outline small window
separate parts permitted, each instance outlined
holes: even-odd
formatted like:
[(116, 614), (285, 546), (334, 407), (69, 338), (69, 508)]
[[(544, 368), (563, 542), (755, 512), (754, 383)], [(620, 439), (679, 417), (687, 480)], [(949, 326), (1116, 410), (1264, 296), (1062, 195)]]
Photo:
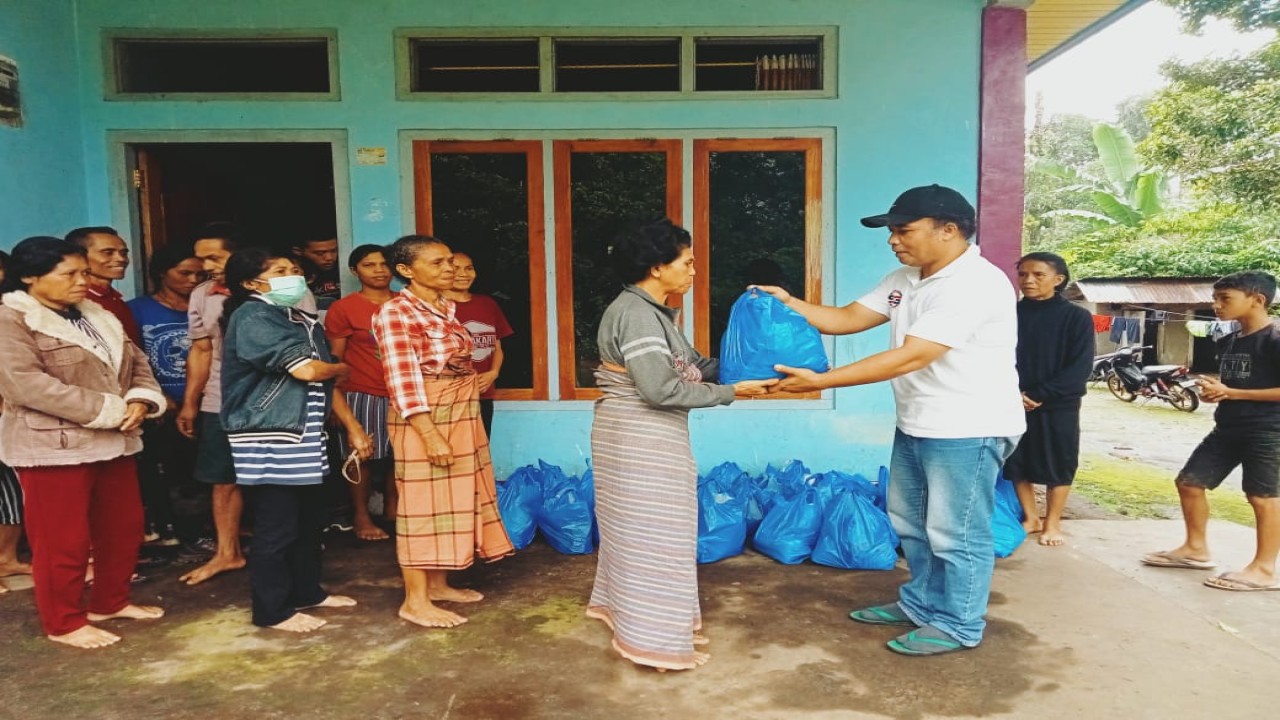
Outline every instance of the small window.
[(497, 39), (452, 38), (448, 39), (410, 39), (410, 49), (412, 56), (412, 92), (536, 92), (540, 91), (539, 42), (537, 38)]
[(555, 91), (560, 92), (638, 92), (667, 91), (678, 92), (680, 88), (680, 38), (598, 38), (589, 40), (555, 40)]
[(225, 94), (248, 93), (330, 93), (334, 89), (330, 59), (330, 39), (326, 37), (293, 38), (200, 39), (192, 38), (117, 38), (114, 43), (117, 88), (119, 93), (134, 94), (180, 93)]
[(822, 89), (822, 38), (753, 38), (695, 38), (695, 90), (700, 91), (797, 91)]

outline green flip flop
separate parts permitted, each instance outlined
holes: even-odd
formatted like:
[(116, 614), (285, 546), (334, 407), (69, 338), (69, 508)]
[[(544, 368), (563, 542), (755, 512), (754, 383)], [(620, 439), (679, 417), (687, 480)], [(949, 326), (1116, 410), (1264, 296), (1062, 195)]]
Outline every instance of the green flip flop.
[(915, 623), (904, 613), (897, 602), (852, 611), (849, 616), (852, 620), (863, 623), (875, 625), (888, 625), (895, 626), (916, 627)]
[(930, 626), (924, 626), (889, 641), (886, 647), (897, 653), (910, 656), (926, 656), (943, 654), (963, 650), (967, 648), (939, 630)]

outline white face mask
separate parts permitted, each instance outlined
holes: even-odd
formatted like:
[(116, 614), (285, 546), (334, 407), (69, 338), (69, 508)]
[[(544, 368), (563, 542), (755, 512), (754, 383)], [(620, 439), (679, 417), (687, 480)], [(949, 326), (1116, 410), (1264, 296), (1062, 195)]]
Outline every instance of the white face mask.
[(305, 297), (307, 290), (305, 278), (298, 275), (274, 277), (265, 280), (271, 286), (269, 291), (262, 295), (275, 304), (287, 307), (294, 307)]

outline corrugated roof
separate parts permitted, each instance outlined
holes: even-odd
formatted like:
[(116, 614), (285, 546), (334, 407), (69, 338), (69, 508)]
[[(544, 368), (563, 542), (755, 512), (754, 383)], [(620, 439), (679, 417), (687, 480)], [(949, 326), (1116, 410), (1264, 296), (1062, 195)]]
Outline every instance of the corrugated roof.
[(1027, 60), (1033, 69), (1058, 53), (1066, 50), (1129, 11), (1143, 4), (1146, 0), (1036, 0), (1027, 10)]
[(1212, 303), (1214, 278), (1091, 278), (1075, 281), (1068, 290), (1068, 297), (1094, 303), (1150, 305), (1207, 305)]

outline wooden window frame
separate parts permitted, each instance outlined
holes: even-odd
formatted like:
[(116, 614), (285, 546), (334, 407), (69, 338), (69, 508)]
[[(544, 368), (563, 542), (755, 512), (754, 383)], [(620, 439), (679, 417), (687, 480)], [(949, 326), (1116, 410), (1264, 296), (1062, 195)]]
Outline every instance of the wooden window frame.
[[(822, 263), (823, 195), (822, 138), (789, 138), (779, 139), (751, 138), (735, 139), (693, 139), (693, 235), (695, 239), (694, 320), (694, 347), (705, 356), (714, 355), (710, 346), (710, 257), (714, 241), (710, 231), (710, 153), (718, 152), (803, 152), (805, 156), (805, 274), (804, 300), (813, 303), (822, 303)], [(770, 399), (819, 399), (820, 392), (794, 393), (778, 392), (759, 397)]]
[(560, 400), (595, 400), (603, 394), (596, 388), (576, 387), (575, 369), (577, 365), (573, 299), (573, 259), (570, 157), (576, 152), (612, 153), (661, 152), (666, 155), (666, 212), (671, 221), (680, 224), (683, 220), (683, 182), (682, 149), (685, 140), (668, 140), (646, 139), (620, 140), (558, 140), (553, 142), (553, 192), (555, 200), (556, 308), (558, 332)]
[(549, 400), (548, 334), (546, 326), (547, 308), (543, 143), (537, 140), (525, 141), (498, 140), (452, 141), (414, 140), (413, 144), (415, 204), (415, 226), (418, 233), (431, 236), (434, 227), (431, 176), (431, 155), (436, 154), (524, 154), (526, 158), (526, 174), (528, 202), (530, 306), (531, 347), (533, 359), (533, 388), (497, 388), (493, 398), (497, 400)]

